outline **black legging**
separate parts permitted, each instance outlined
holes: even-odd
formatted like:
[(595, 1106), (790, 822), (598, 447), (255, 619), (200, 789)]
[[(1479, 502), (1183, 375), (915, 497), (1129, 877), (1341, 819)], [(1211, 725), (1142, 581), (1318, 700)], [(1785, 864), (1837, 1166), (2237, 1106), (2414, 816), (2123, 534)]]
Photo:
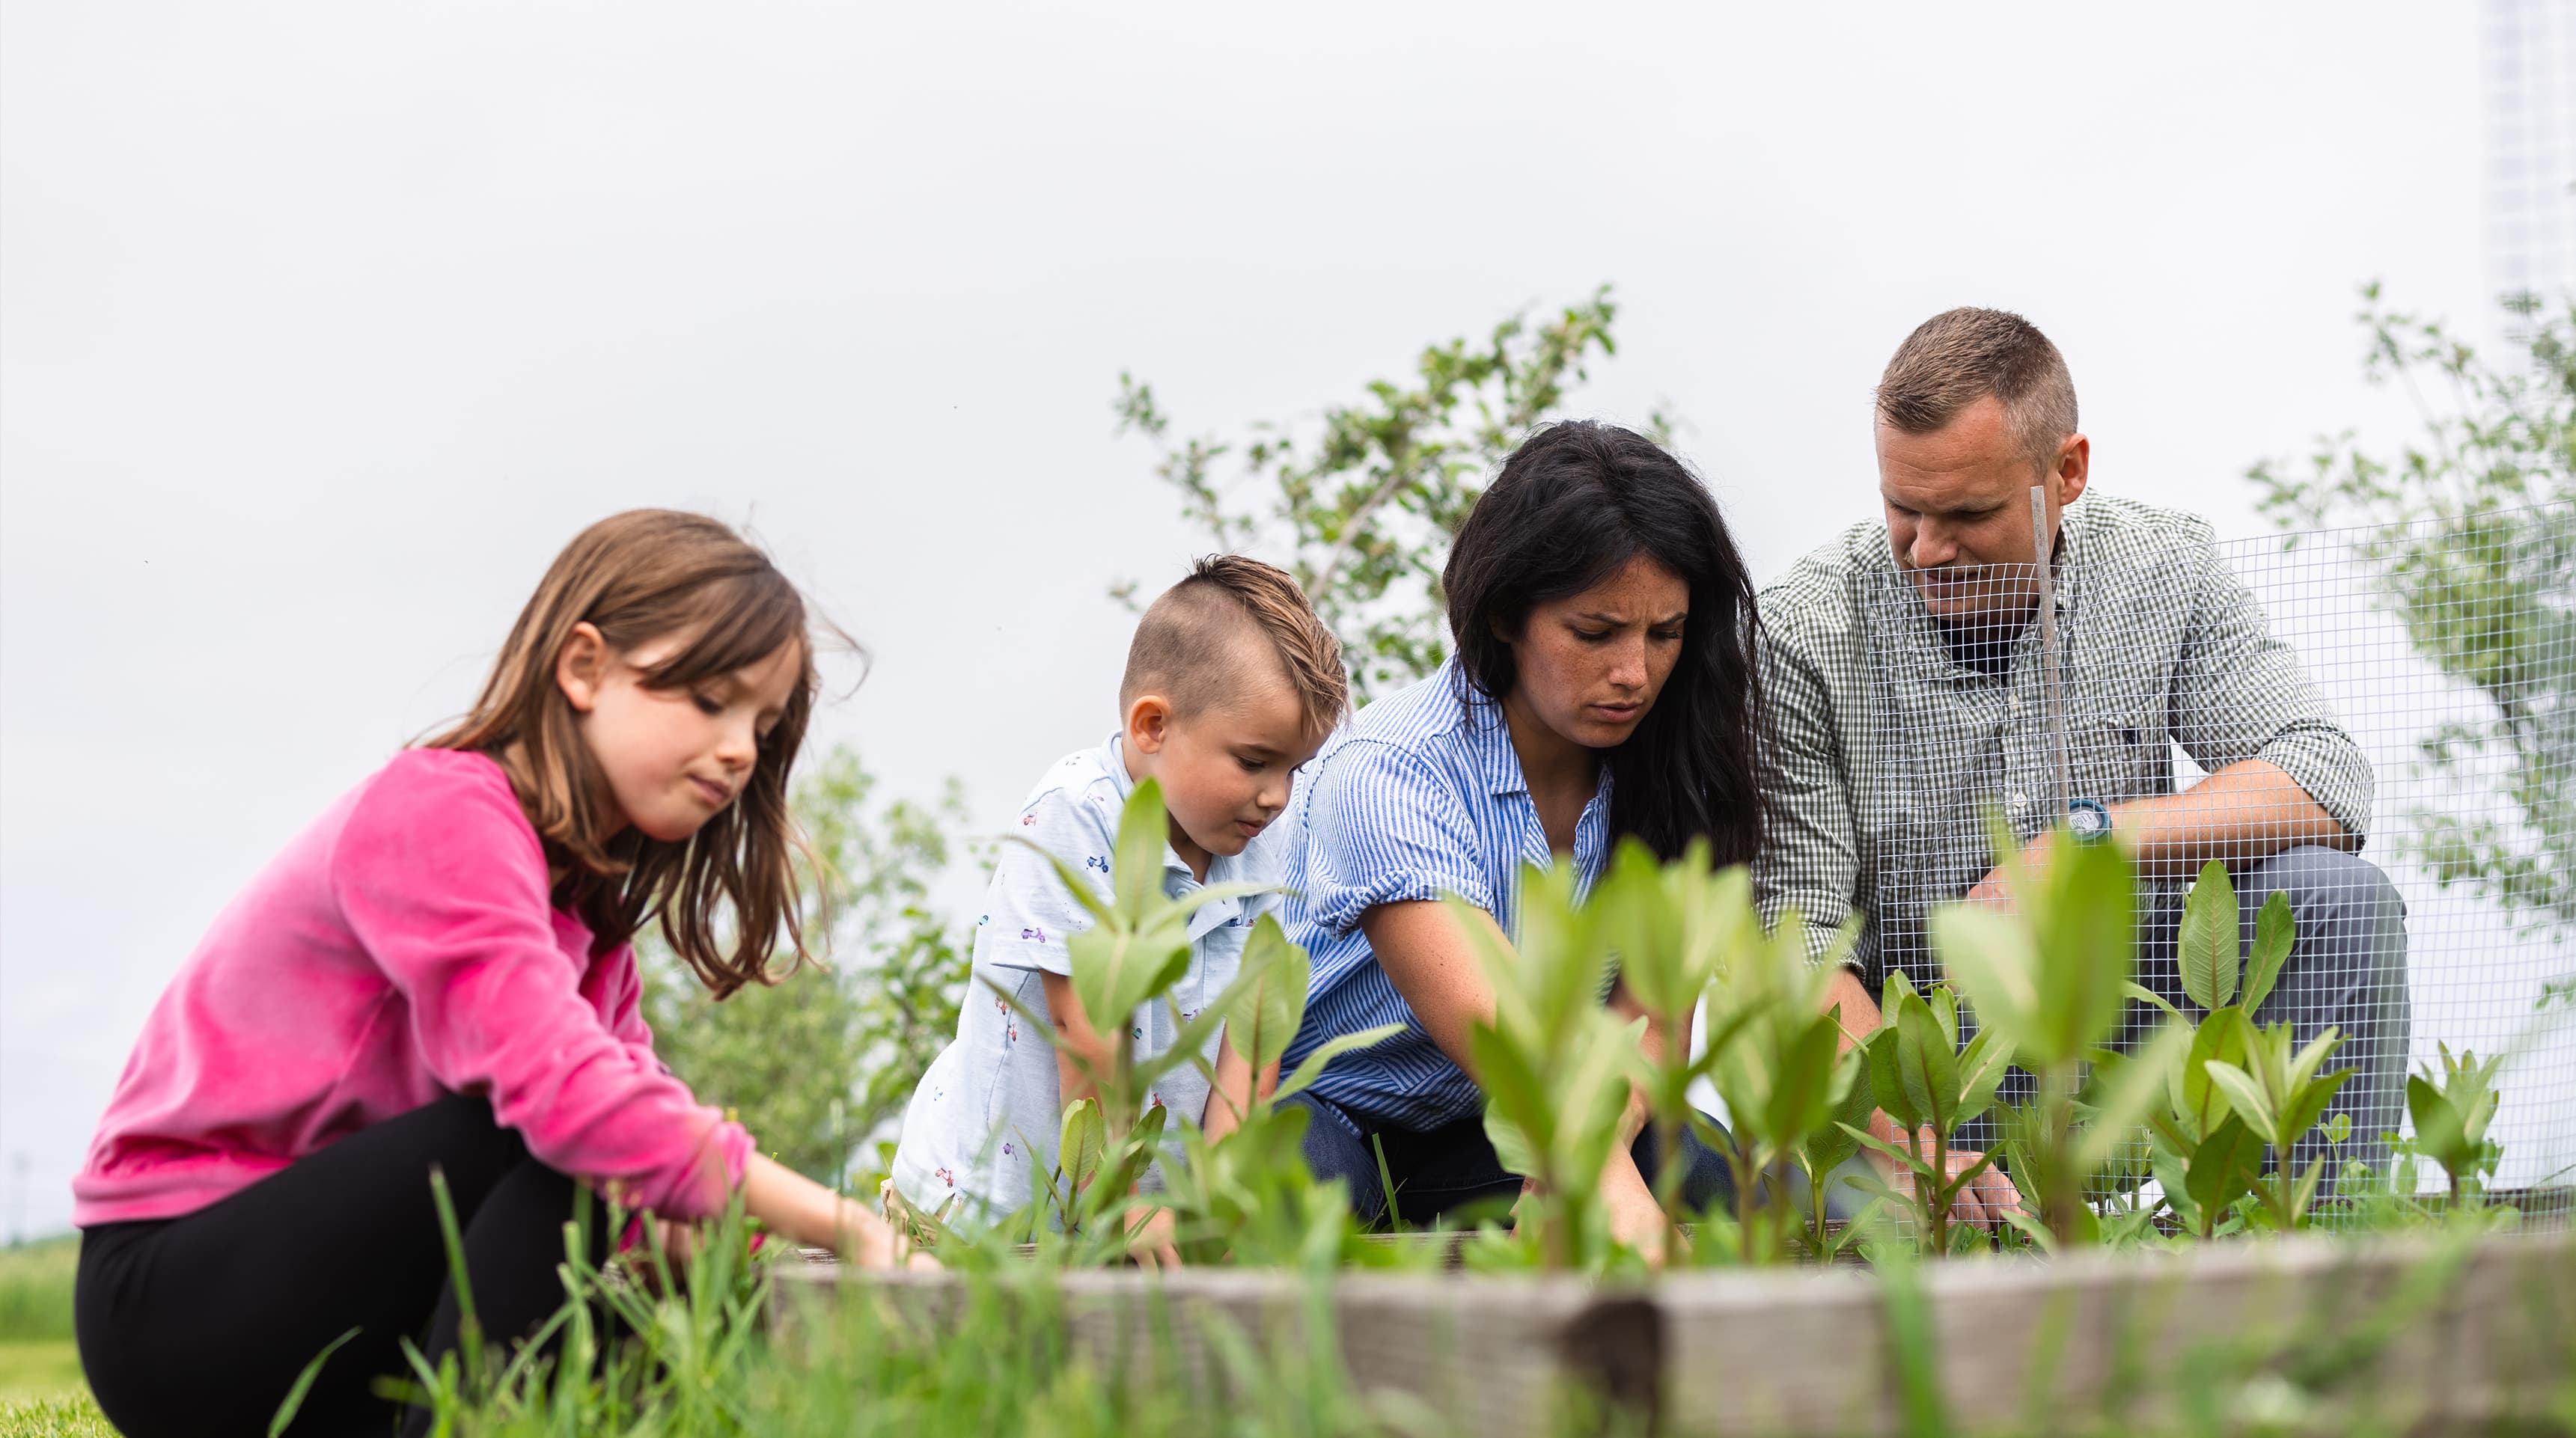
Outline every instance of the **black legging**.
[[(391, 1435), (400, 1415), (369, 1387), (381, 1375), (409, 1375), (400, 1341), (412, 1338), (433, 1363), (455, 1347), (459, 1316), (429, 1179), (433, 1165), (442, 1170), (457, 1214), (477, 1318), (490, 1342), (524, 1337), (562, 1306), (563, 1224), (574, 1215), (575, 1184), (531, 1157), (517, 1134), (497, 1125), (485, 1099), (449, 1094), (411, 1112), (363, 1129), (212, 1205), (175, 1219), (103, 1224), (84, 1231), (75, 1297), (77, 1344), (87, 1380), (104, 1414), (128, 1438), (168, 1435), (262, 1435), (304, 1365), (346, 1330), (360, 1330), (326, 1362), (289, 1433)], [(606, 1216), (593, 1210), (593, 1246), (604, 1249)]]

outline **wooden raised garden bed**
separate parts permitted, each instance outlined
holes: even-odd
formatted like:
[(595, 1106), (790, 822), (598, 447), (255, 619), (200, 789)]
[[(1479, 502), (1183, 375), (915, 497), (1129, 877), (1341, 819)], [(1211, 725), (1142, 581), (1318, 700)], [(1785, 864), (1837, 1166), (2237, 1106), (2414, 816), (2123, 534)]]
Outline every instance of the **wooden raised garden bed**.
[[(1328, 1290), (1339, 1353), (1358, 1390), (1410, 1393), (1467, 1433), (1503, 1435), (1557, 1432), (1571, 1392), (1605, 1397), (1662, 1432), (1696, 1434), (1894, 1434), (1935, 1402), (1958, 1427), (2059, 1431), (2124, 1413), (2150, 1424), (2191, 1405), (2195, 1382), (2222, 1382), (2241, 1404), (2249, 1393), (2294, 1417), (2291, 1428), (2331, 1433), (2365, 1412), (2377, 1431), (2463, 1432), (2561, 1403), (2576, 1353), (2576, 1241), (2563, 1232), (2459, 1239), (2245, 1241), (2171, 1253), (2089, 1254), (2048, 1262), (2000, 1259), (1920, 1266), (1911, 1278), (1851, 1270), (1695, 1271), (1632, 1287), (1536, 1276), (1341, 1274)], [(1008, 1274), (1003, 1292), (1053, 1285), (1075, 1351), (1105, 1370), (1221, 1393), (1226, 1379), (1204, 1336), (1209, 1323), (1231, 1324), (1264, 1353), (1331, 1351), (1305, 1338), (1315, 1292), (1298, 1276), (1207, 1268), (1160, 1277), (1129, 1271)], [(965, 1280), (948, 1273), (865, 1274), (816, 1266), (786, 1270), (776, 1299), (786, 1335), (828, 1303), (877, 1294), (911, 1324), (944, 1325), (966, 1297)]]

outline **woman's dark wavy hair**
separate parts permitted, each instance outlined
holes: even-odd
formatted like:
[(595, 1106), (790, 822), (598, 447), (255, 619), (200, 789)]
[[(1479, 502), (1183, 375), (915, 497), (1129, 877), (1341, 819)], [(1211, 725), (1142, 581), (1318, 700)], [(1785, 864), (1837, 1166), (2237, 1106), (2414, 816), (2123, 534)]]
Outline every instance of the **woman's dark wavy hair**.
[(1756, 773), (1756, 727), (1761, 711), (1755, 653), (1757, 621), (1753, 582), (1711, 495), (1680, 461), (1640, 434), (1596, 421), (1567, 421), (1536, 430), (1505, 462), (1456, 535), (1443, 578), (1461, 682), (1488, 699), (1508, 695), (1518, 678), (1513, 650), (1503, 636), (1519, 634), (1534, 605), (1582, 593), (1640, 555), (1650, 556), (1685, 581), (1690, 595), (1680, 657), (1661, 693), (1629, 738), (1605, 754), (1613, 781), (1610, 821), (1614, 835), (1634, 835), (1665, 859), (1679, 856), (1694, 837), (1707, 836), (1717, 865), (1751, 862), (1762, 834), (1762, 801)]

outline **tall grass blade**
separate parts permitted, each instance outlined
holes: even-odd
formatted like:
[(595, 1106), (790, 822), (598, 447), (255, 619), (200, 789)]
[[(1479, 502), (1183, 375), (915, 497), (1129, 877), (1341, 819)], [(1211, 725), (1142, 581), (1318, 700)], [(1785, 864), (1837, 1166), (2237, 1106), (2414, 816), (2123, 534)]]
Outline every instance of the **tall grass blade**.
[(479, 1392), (482, 1355), (482, 1334), (473, 1301), (458, 1221), (442, 1167), (433, 1164), (429, 1177), (459, 1313), (458, 1347), (460, 1368), (468, 1388)]
[(268, 1438), (279, 1438), (294, 1419), (330, 1356), (362, 1331), (359, 1327), (351, 1327), (327, 1344), (301, 1371), (271, 1420), (268, 1430)]

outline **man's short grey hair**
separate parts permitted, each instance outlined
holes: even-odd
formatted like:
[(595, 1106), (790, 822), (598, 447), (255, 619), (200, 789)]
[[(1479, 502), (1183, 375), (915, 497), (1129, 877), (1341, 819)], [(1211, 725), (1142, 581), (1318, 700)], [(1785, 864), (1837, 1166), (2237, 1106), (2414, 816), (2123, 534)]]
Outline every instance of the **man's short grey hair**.
[(1941, 429), (1966, 408), (1990, 394), (2000, 400), (2009, 434), (2043, 473), (2054, 469), (2059, 446), (2078, 429), (2077, 401), (2069, 373), (2059, 350), (2040, 330), (2017, 313), (1964, 306), (1934, 316), (1909, 335), (1889, 361), (1875, 395), (1878, 418), (1903, 433), (1920, 435)]

